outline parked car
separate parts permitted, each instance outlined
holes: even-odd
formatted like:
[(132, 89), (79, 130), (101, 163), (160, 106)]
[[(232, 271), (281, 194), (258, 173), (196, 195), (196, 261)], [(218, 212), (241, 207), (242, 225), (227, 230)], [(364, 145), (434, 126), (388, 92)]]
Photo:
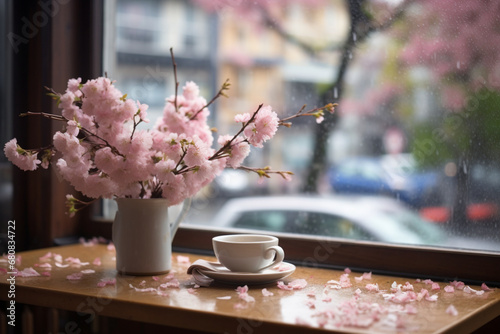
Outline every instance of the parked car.
[(219, 227), (229, 227), (277, 232), (283, 232), (327, 236), (360, 240), (379, 241), (388, 243), (458, 247), (500, 251), (500, 244), (489, 245), (480, 240), (451, 238), (438, 226), (422, 219), (419, 215), (394, 199), (375, 196), (336, 196), (322, 197), (300, 196), (271, 196), (269, 197), (249, 197), (233, 199), (226, 202), (215, 216), (213, 220), (213, 225)]
[(331, 185), (335, 193), (346, 194), (384, 195), (396, 198), (412, 206), (417, 208), (437, 203), (440, 199), (439, 184), (440, 173), (435, 170), (425, 170), (420, 168), (411, 154), (399, 154), (397, 155), (387, 155), (379, 157), (359, 157), (346, 160), (331, 168), (328, 173), (328, 177)]
[[(467, 168), (467, 175), (468, 173), (466, 200), (467, 200), (466, 217), (468, 221), (477, 225), (476, 223), (485, 224), (489, 223), (497, 225), (500, 220), (500, 169), (497, 165), (476, 163)], [(456, 186), (456, 172), (449, 175), (445, 175), (451, 173), (445, 173), (441, 183), (441, 191), (443, 195), (443, 201), (438, 203), (431, 203), (420, 208), (420, 213), (423, 218), (438, 223), (447, 223), (451, 219), (453, 207), (455, 203), (458, 192)], [(452, 170), (456, 168), (455, 164), (451, 162), (446, 165), (453, 166)]]

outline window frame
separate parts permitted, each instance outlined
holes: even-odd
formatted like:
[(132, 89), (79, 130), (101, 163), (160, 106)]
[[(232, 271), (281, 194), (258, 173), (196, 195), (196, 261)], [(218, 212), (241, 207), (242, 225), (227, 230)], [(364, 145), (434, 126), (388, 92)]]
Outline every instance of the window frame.
[[(401, 276), (413, 278), (444, 280), (460, 280), (473, 284), (485, 283), (494, 286), (500, 286), (500, 254), (492, 252), (421, 246), (408, 246), (365, 241), (356, 241), (338, 238), (280, 233), (264, 233), (277, 236), (280, 240), (280, 244), (285, 251), (287, 261), (300, 265), (343, 270), (347, 267), (354, 271), (363, 272), (369, 271), (379, 274)], [(259, 233), (258, 231), (243, 229), (226, 229), (210, 227), (181, 225), (173, 242), (174, 250), (202, 254), (213, 254), (212, 249), (211, 239), (217, 235), (237, 233)]]
[[(55, 110), (54, 105), (44, 95), (40, 87), (46, 85), (61, 89), (69, 78), (80, 75), (84, 79), (102, 75), (104, 0), (93, 0), (85, 2), (60, 1), (60, 15), (54, 15), (47, 27), (43, 27), (35, 38), (15, 61), (13, 80), (13, 103), (18, 109), (12, 110), (15, 136), (19, 135), (29, 142), (39, 141), (43, 136), (41, 129), (48, 123), (33, 119), (27, 125), (16, 116), (28, 109), (26, 100), (34, 99), (39, 110)], [(461, 280), (473, 283), (485, 283), (500, 287), (500, 253), (413, 246), (404, 246), (312, 236), (272, 233), (280, 238), (280, 245), (285, 249), (287, 261), (306, 266), (341, 269), (348, 267), (355, 271), (370, 271), (381, 274), (445, 280)], [(19, 250), (52, 246), (56, 238), (80, 236), (87, 237), (101, 236), (111, 239), (111, 223), (96, 220), (91, 209), (81, 212), (79, 218), (71, 220), (65, 215), (64, 196), (70, 187), (60, 182), (54, 172), (40, 171), (33, 174), (17, 171), (15, 175), (15, 213), (22, 231), (17, 235), (25, 241)], [(173, 242), (174, 250), (199, 254), (213, 254), (211, 240), (216, 235), (232, 233), (246, 233), (250, 230), (223, 229), (184, 225), (180, 227)], [(41, 10), (37, 1), (31, 1), (28, 7), (24, 2), (13, 2), (15, 31), (22, 29), (22, 17), (32, 17), (33, 13)], [(21, 73), (21, 68), (28, 65), (31, 70), (22, 76), (15, 75)], [(90, 31), (88, 22), (94, 22)], [(68, 33), (66, 26), (71, 26), (72, 30)], [(44, 128), (53, 128), (53, 123)]]

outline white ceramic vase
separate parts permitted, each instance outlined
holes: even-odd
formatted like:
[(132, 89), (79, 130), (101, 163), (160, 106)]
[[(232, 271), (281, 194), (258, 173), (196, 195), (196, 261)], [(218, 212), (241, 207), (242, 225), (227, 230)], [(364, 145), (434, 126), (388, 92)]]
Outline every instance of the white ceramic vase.
[(168, 219), (169, 209), (168, 201), (164, 199), (143, 199), (117, 198), (118, 209), (113, 223), (112, 234), (112, 239), (116, 249), (116, 268), (119, 273), (129, 275), (157, 275), (166, 273), (171, 270), (172, 241), (180, 223), (189, 209), (190, 199), (184, 201), (182, 208), (175, 219)]

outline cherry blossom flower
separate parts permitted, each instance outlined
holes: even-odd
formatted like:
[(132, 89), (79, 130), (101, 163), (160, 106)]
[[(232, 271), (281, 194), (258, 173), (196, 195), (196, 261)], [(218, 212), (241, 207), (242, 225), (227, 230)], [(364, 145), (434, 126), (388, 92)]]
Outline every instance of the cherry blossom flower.
[[(288, 120), (306, 115), (322, 119), (324, 110), (333, 111), (333, 104), (306, 112), (301, 111), (281, 121), (271, 106), (259, 106), (253, 114), (246, 113), (235, 116), (235, 122), (242, 126), (236, 135), (220, 135), (217, 147), (212, 147), (214, 140), (211, 129), (208, 124), (209, 106), (229, 88), (227, 80), (213, 99), (208, 101), (200, 95), (200, 89), (194, 82), (188, 81), (182, 89), (182, 93), (167, 97), (162, 116), (156, 121), (153, 130), (140, 129), (138, 124), (149, 121), (147, 113), (148, 105), (127, 98), (108, 77), (100, 77), (82, 83), (81, 77), (68, 80), (66, 91), (62, 93), (51, 91), (49, 95), (56, 100), (61, 111), (60, 115), (40, 112), (29, 112), (24, 115), (37, 115), (65, 123), (64, 129), (53, 134), (52, 144), (45, 148), (25, 149), (19, 146), (16, 137), (5, 144), (4, 151), (7, 158), (22, 170), (30, 171), (53, 164), (60, 175), (78, 191), (90, 198), (166, 198), (170, 205), (175, 205), (195, 195), (226, 168), (237, 168), (256, 173), (262, 178), (277, 173), (286, 180), (290, 179), (291, 172), (242, 166), (243, 162), (250, 152), (250, 146), (261, 147), (275, 135), (280, 124), (289, 126)], [(70, 216), (88, 204), (70, 195), (66, 198)], [(36, 157), (42, 153), (42, 161)], [(51, 160), (57, 154), (58, 159)]]
[(272, 110), (271, 106), (264, 106), (256, 116), (254, 122), (247, 126), (244, 132), (246, 138), (250, 144), (256, 147), (263, 147), (263, 143), (273, 137), (278, 129), (279, 119), (276, 113)]
[(17, 146), (17, 140), (14, 138), (5, 144), (4, 152), (6, 157), (12, 162), (19, 168), (25, 171), (29, 171), (36, 170), (41, 161), (37, 159), (37, 154), (33, 154), (32, 152), (22, 149), (18, 144)]

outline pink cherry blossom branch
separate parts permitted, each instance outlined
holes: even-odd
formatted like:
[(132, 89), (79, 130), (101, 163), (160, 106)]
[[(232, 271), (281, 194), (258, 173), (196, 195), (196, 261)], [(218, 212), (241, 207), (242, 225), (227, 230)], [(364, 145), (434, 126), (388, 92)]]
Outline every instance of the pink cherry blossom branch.
[(271, 176), (268, 174), (278, 174), (286, 180), (290, 180), (291, 175), (294, 175), (294, 173), (289, 171), (281, 171), (273, 170), (268, 166), (267, 166), (263, 168), (257, 168), (245, 166), (240, 166), (236, 168), (239, 169), (247, 171), (257, 173), (260, 177), (270, 178)]
[(178, 91), (179, 84), (177, 76), (177, 64), (176, 64), (174, 55), (173, 48), (170, 48), (171, 57), (173, 66), (174, 77), (175, 83), (175, 89), (174, 106), (176, 111), (178, 111), (177, 99)]
[(187, 149), (183, 146), (187, 143), (184, 139), (183, 141), (181, 141), (182, 154), (179, 159), (179, 160), (174, 168), (172, 172), (175, 174), (180, 174), (185, 173), (188, 169), (189, 168), (185, 165), (179, 169), (184, 159), (187, 154)]
[(72, 195), (67, 195), (66, 198), (66, 206), (68, 209), (69, 216), (72, 217), (79, 211), (83, 209), (98, 200), (98, 198), (92, 200), (87, 202), (76, 198)]
[(256, 116), (263, 106), (263, 104), (260, 104), (256, 110), (248, 121), (248, 122), (244, 123), (239, 131), (228, 141), (213, 155), (208, 159), (210, 160), (214, 160), (223, 158), (225, 156), (222, 154), (226, 153), (231, 146), (234, 141), (245, 129), (247, 127), (255, 120)]
[[(45, 117), (50, 119), (59, 121), (68, 122), (69, 120), (63, 116), (62, 115), (58, 115), (42, 112), (34, 112), (28, 111), (28, 112), (20, 114), (21, 117), (29, 116), (34, 115)], [(119, 150), (112, 145), (105, 139), (87, 129), (83, 127), (79, 128), (86, 134), (89, 136), (95, 137), (96, 138), (104, 143), (104, 146), (110, 147), (113, 153), (114, 153), (122, 157), (126, 157), (121, 153), (120, 154)]]
[(336, 103), (329, 103), (327, 105), (309, 110), (304, 113), (303, 111), (306, 107), (306, 105), (305, 105), (295, 114), (285, 118), (281, 119), (280, 118), (279, 124), (288, 127), (292, 126), (291, 125), (290, 120), (300, 117), (307, 116), (313, 116), (321, 121), (324, 115), (325, 111), (330, 112), (328, 113), (333, 113), (335, 108), (338, 104)]
[(225, 90), (229, 90), (230, 85), (229, 80), (230, 79), (226, 79), (221, 88), (218, 92), (206, 105), (201, 108), (189, 118), (192, 120), (202, 111), (206, 108), (207, 108), (213, 103), (220, 97), (222, 96), (227, 97), (227, 96), (224, 92)]

